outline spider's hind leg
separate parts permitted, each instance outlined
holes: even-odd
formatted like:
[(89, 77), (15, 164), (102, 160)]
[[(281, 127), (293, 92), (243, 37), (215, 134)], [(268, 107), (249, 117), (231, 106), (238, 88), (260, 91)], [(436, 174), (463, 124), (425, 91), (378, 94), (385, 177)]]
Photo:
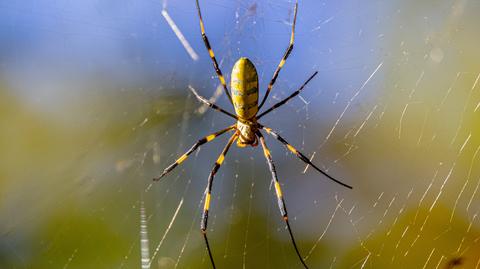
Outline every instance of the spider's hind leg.
[(353, 187), (349, 185), (338, 180), (331, 176), (311, 162), (306, 156), (290, 144), (283, 138), (271, 129), (264, 126), (262, 126), (261, 129), (265, 130), (265, 131), (279, 141), (290, 151), (294, 154), (301, 160), (305, 163), (311, 166), (316, 170), (331, 180), (337, 183), (338, 184), (350, 189)]
[(201, 231), (203, 235), (210, 260), (212, 264), (213, 268), (216, 268), (211, 250), (207, 236), (207, 231), (208, 215), (210, 207), (211, 195), (212, 188), (213, 182), (214, 177), (224, 160), (227, 153), (229, 149), (233, 143), (238, 137), (236, 133), (232, 135), (232, 136), (218, 158), (213, 167), (209, 175), (207, 186), (205, 192), (205, 199), (204, 206), (201, 223)]
[(276, 170), (269, 150), (265, 143), (263, 135), (257, 130), (257, 134), (264, 152), (265, 157), (269, 166), (270, 171), (273, 179), (277, 198), (277, 202), (284, 221), (286, 225), (293, 245), (296, 253), (302, 264), (306, 269), (309, 269), (305, 262), (298, 248), (289, 223), (287, 210), (286, 207), (282, 192), (281, 187), (278, 180)]
[(160, 176), (156, 177), (152, 180), (157, 181), (159, 180), (170, 172), (189, 157), (190, 153), (191, 154), (200, 146), (215, 139), (217, 137), (221, 135), (230, 130), (235, 129), (235, 124), (224, 129), (214, 133), (206, 136), (198, 140), (186, 153), (181, 156), (173, 163), (166, 168), (164, 170)]

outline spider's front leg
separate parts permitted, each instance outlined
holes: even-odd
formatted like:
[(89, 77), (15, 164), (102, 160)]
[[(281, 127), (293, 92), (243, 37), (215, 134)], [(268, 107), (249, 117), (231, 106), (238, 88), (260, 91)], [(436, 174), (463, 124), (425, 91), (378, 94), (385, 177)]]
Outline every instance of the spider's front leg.
[(207, 36), (205, 32), (205, 27), (204, 25), (198, 0), (196, 0), (196, 6), (199, 19), (201, 32), (203, 41), (204, 41), (205, 46), (213, 63), (214, 68), (219, 80), (222, 85), (224, 89), (224, 91), (231, 104), (233, 105), (232, 97), (231, 96), (229, 92), (226, 84), (225, 79), (221, 71), (212, 48), (210, 44)]
[(291, 52), (293, 48), (294, 42), (295, 32), (295, 28), (297, 15), (298, 1), (295, 3), (294, 12), (294, 16), (292, 25), (291, 34), (289, 45), (286, 50), (279, 64), (274, 72), (273, 76), (267, 88), (267, 90), (259, 106), (259, 109), (263, 106), (268, 97), (269, 94), (272, 89), (272, 88), (275, 83), (280, 71), (284, 65)]

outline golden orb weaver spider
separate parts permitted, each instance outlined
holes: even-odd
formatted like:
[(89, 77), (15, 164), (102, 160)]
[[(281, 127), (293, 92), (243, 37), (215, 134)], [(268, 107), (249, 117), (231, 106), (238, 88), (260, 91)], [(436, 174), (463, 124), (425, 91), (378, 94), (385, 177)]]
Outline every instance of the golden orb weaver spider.
[(290, 43), (274, 73), (262, 101), (258, 104), (259, 93), (258, 88), (258, 77), (256, 69), (252, 62), (247, 58), (240, 58), (233, 67), (231, 77), (231, 96), (228, 90), (224, 77), (219, 67), (213, 51), (206, 35), (198, 0), (196, 0), (196, 6), (199, 18), (202, 38), (212, 60), (214, 68), (226, 94), (235, 111), (235, 115), (221, 108), (198, 94), (194, 89), (190, 88), (196, 98), (213, 109), (231, 117), (236, 120), (236, 124), (206, 136), (197, 141), (190, 149), (164, 170), (162, 174), (153, 180), (159, 180), (188, 158), (198, 147), (229, 131), (235, 131), (215, 163), (209, 175), (206, 189), (203, 213), (201, 223), (201, 229), (212, 266), (216, 268), (213, 256), (207, 236), (207, 226), (213, 180), (215, 175), (223, 162), (228, 151), (232, 144), (237, 140), (237, 147), (257, 146), (259, 140), (269, 167), (274, 185), (280, 212), (285, 223), (297, 256), (304, 267), (308, 268), (298, 248), (289, 223), (287, 211), (280, 184), (278, 180), (276, 170), (271, 155), (260, 130), (264, 130), (267, 134), (271, 135), (281, 143), (301, 160), (331, 180), (351, 190), (352, 187), (332, 177), (312, 163), (308, 158), (271, 129), (260, 124), (258, 120), (265, 115), (286, 103), (301, 92), (308, 83), (317, 75), (318, 71), (314, 72), (303, 84), (300, 88), (289, 96), (258, 115), (256, 114), (264, 104), (277, 78), (279, 73), (293, 49), (298, 2), (296, 2), (294, 9), (294, 17), (292, 25)]

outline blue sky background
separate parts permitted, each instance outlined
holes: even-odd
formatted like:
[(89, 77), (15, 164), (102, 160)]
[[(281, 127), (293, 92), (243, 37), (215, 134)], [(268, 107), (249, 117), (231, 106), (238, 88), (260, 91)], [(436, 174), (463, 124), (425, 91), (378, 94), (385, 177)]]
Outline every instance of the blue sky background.
[[(0, 21), (2, 72), (7, 81), (17, 90), (31, 96), (46, 91), (61, 98), (64, 91), (82, 91), (83, 86), (72, 88), (66, 85), (73, 81), (98, 80), (114, 81), (118, 84), (137, 86), (156, 83), (168, 87), (168, 83), (161, 83), (166, 77), (185, 81), (209, 79), (214, 74), (199, 33), (199, 28), (194, 5), (187, 1), (173, 1), (167, 3), (167, 10), (201, 59), (197, 62), (192, 61), (161, 15), (162, 3), (155, 1), (116, 2), (112, 1), (88, 1), (60, 3), (56, 1), (21, 1), (2, 4)], [(365, 16), (367, 12), (377, 13), (379, 8), (388, 8), (372, 3), (368, 6), (357, 3), (356, 7), (345, 3), (318, 3), (305, 1), (300, 3), (295, 50), (283, 73), (284, 79), (295, 78), (296, 86), (314, 70), (321, 70), (322, 81), (338, 81), (338, 77), (357, 73), (367, 66), (376, 64), (379, 51), (376, 34), (382, 33), (373, 16)], [(260, 72), (261, 84), (264, 88), (288, 43), (293, 4), (289, 2), (254, 2), (240, 3), (233, 1), (206, 1), (202, 3), (208, 35), (227, 76), (235, 60), (243, 55), (252, 58)], [(364, 79), (364, 74), (359, 74), (355, 79)]]

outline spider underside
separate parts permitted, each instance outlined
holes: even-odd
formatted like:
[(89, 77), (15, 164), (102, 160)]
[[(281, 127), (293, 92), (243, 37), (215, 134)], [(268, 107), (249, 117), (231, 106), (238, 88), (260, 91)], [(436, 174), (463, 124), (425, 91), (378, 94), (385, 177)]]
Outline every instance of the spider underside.
[(235, 124), (199, 139), (190, 149), (164, 170), (162, 174), (153, 180), (158, 180), (167, 174), (184, 161), (199, 147), (225, 133), (233, 131), (232, 135), (216, 161), (209, 175), (205, 193), (205, 199), (201, 225), (201, 229), (212, 266), (216, 268), (212, 252), (207, 236), (207, 227), (213, 181), (215, 175), (222, 164), (231, 145), (237, 140), (237, 147), (257, 146), (259, 141), (262, 148), (274, 182), (277, 201), (281, 214), (286, 226), (296, 253), (304, 268), (308, 268), (298, 248), (289, 223), (287, 211), (281, 188), (270, 152), (263, 137), (262, 130), (276, 139), (301, 160), (331, 180), (343, 186), (351, 189), (352, 187), (332, 177), (312, 163), (306, 156), (290, 144), (276, 132), (258, 122), (260, 118), (286, 103), (301, 92), (308, 83), (319, 73), (315, 71), (303, 84), (300, 88), (286, 98), (258, 115), (258, 113), (265, 102), (281, 70), (293, 48), (298, 3), (295, 4), (290, 42), (284, 54), (271, 79), (266, 92), (259, 105), (258, 77), (254, 64), (247, 58), (240, 58), (235, 64), (232, 70), (231, 81), (231, 95), (229, 92), (223, 75), (219, 67), (213, 51), (206, 35), (198, 0), (195, 0), (200, 23), (202, 38), (211, 58), (217, 75), (226, 95), (235, 110), (235, 115), (200, 96), (191, 86), (190, 89), (199, 100), (213, 109), (231, 117), (236, 120)]

